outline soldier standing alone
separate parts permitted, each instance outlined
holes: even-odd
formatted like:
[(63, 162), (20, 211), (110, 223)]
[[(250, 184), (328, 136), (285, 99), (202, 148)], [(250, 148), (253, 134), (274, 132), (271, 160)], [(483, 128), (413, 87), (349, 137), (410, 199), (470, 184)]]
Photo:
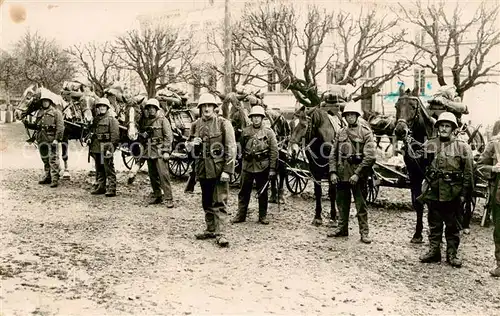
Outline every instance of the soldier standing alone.
[(60, 167), (59, 163), (58, 144), (62, 141), (64, 130), (64, 126), (62, 114), (60, 111), (55, 108), (53, 98), (44, 90), (41, 95), (40, 100), (42, 103), (42, 109), (38, 111), (35, 123), (30, 123), (25, 120), (23, 121), (24, 125), (28, 128), (37, 130), (36, 140), (38, 144), (39, 152), (44, 165), (44, 169), (45, 173), (43, 178), (37, 183), (42, 184), (50, 184), (50, 187), (54, 188), (58, 186)]
[(445, 235), (447, 246), (447, 262), (454, 267), (462, 267), (462, 261), (456, 256), (460, 242), (459, 215), (463, 202), (471, 197), (473, 182), (473, 161), (471, 148), (467, 143), (454, 137), (453, 132), (458, 126), (455, 116), (449, 112), (443, 112), (434, 125), (438, 130), (438, 137), (428, 140), (424, 145), (424, 163), (426, 178), (424, 185), (424, 192), (418, 199), (428, 204), (429, 239), (430, 247), (428, 252), (419, 258), (422, 263), (441, 262), (441, 245), (443, 230), (443, 222), (446, 226)]
[(106, 98), (100, 98), (96, 103), (96, 108), (97, 116), (93, 123), (90, 131), (92, 135), (90, 146), (90, 152), (95, 161), (96, 177), (96, 182), (90, 194), (104, 194), (108, 197), (116, 196), (116, 174), (114, 166), (114, 153), (115, 149), (118, 145), (119, 139), (119, 125), (118, 121), (110, 112), (110, 101)]
[(268, 182), (276, 176), (276, 170), (278, 151), (276, 136), (272, 129), (261, 125), (266, 114), (263, 107), (259, 106), (253, 106), (248, 117), (252, 120), (252, 125), (243, 129), (241, 145), (243, 152), (243, 160), (240, 192), (238, 196), (238, 210), (236, 215), (232, 222), (237, 223), (244, 222), (246, 218), (248, 207), (254, 181), (255, 181), (259, 197), (259, 222), (266, 225), (270, 223), (267, 218), (268, 198)]
[(487, 145), (485, 150), (481, 155), (478, 162), (478, 170), (489, 180), (490, 198), (488, 205), (492, 212), (494, 224), (494, 232), (493, 232), (495, 247), (496, 268), (489, 273), (494, 277), (500, 277), (500, 132), (500, 121), (497, 121), (494, 126), (493, 131), (493, 137)]
[(230, 244), (223, 234), (223, 230), (227, 214), (227, 200), (229, 188), (228, 182), (231, 176), (234, 172), (236, 153), (236, 146), (234, 130), (230, 122), (222, 117), (217, 116), (215, 112), (218, 103), (215, 96), (209, 93), (201, 94), (198, 102), (198, 106), (201, 110), (201, 117), (192, 124), (190, 134), (190, 141), (187, 146), (194, 146), (193, 154), (195, 159), (195, 167), (196, 175), (199, 180), (202, 193), (202, 204), (205, 214), (205, 221), (207, 226), (205, 231), (194, 236), (200, 240), (216, 238), (217, 244), (222, 247), (226, 247)]
[[(169, 159), (172, 148), (172, 130), (169, 122), (163, 115), (159, 116), (160, 106), (158, 99), (153, 98), (148, 100), (145, 106), (146, 117), (143, 122), (141, 128), (142, 135), (145, 140), (145, 150), (143, 158), (147, 159), (149, 177), (153, 191), (153, 195), (148, 204), (159, 204), (163, 202), (163, 198), (165, 198), (168, 209), (174, 207), (169, 172), (166, 163)], [(163, 189), (164, 197), (161, 195)]]
[(338, 227), (333, 233), (326, 235), (329, 237), (335, 237), (348, 236), (348, 228), (349, 214), (351, 202), (351, 191), (354, 197), (361, 239), (362, 243), (370, 243), (367, 208), (366, 202), (362, 193), (362, 189), (375, 161), (375, 146), (373, 134), (369, 127), (359, 121), (362, 114), (360, 107), (356, 104), (351, 102), (346, 104), (343, 114), (348, 126), (341, 129), (337, 135), (335, 141), (330, 159), (330, 180), (333, 184), (337, 184), (337, 189), (336, 202), (340, 210), (340, 219)]

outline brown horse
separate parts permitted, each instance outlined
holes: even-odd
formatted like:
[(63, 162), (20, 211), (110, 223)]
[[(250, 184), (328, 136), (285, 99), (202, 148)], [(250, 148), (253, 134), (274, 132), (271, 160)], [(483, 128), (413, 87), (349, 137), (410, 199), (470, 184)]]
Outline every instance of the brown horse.
[[(400, 89), (400, 96), (396, 103), (396, 119), (397, 121), (394, 133), (398, 140), (402, 140), (404, 145), (403, 150), (404, 154), (403, 156), (411, 186), (411, 191), (412, 205), (415, 210), (417, 215), (417, 219), (415, 232), (411, 240), (412, 243), (423, 243), (422, 233), (423, 227), (423, 204), (416, 198), (422, 194), (421, 188), (425, 176), (425, 171), (422, 167), (423, 161), (423, 156), (421, 152), (423, 143), (428, 139), (435, 136), (434, 124), (435, 120), (426, 109), (422, 101), (418, 96), (419, 87), (415, 87), (412, 91)], [(483, 137), (476, 128), (462, 125), (456, 132), (456, 136), (463, 139), (471, 145), (473, 152), (483, 152), (485, 144)], [(464, 207), (463, 228), (468, 228), (473, 208), (472, 201), (468, 201)]]
[[(327, 112), (317, 107), (310, 109), (302, 108), (296, 114), (298, 121), (291, 133), (289, 153), (295, 157), (300, 149), (299, 144), (304, 142), (303, 147), (305, 151), (309, 166), (309, 170), (312, 176), (314, 184), (314, 191), (316, 203), (314, 220), (312, 224), (318, 226), (322, 224), (322, 206), (321, 199), (322, 195), (321, 182), (322, 179), (328, 179), (329, 175), (329, 158), (335, 137), (335, 129), (329, 117)], [(333, 223), (336, 222), (336, 208), (335, 204), (336, 192), (336, 187), (328, 180), (329, 188), (329, 195), (331, 207), (330, 214), (330, 218)]]

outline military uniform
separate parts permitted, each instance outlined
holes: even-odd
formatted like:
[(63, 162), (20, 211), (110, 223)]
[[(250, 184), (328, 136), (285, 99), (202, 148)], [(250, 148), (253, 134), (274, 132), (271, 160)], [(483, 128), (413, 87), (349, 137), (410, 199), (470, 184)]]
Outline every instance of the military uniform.
[(172, 151), (172, 130), (169, 122), (164, 116), (160, 116), (158, 112), (155, 118), (145, 118), (140, 129), (142, 135), (145, 134), (144, 151), (142, 158), (147, 159), (148, 171), (153, 192), (153, 200), (151, 204), (159, 203), (163, 199), (162, 194), (162, 189), (164, 193), (164, 197), (167, 201), (167, 207), (173, 207), (172, 199), (173, 199), (169, 173), (167, 165), (163, 158), (163, 154), (166, 153), (170, 154)]
[(117, 119), (113, 116), (108, 107), (108, 111), (103, 115), (97, 115), (91, 127), (92, 136), (90, 146), (90, 152), (95, 161), (96, 175), (96, 182), (92, 194), (106, 194), (106, 196), (116, 196), (116, 174), (114, 166), (114, 158), (113, 154), (119, 142), (119, 124)]
[(493, 232), (495, 247), (495, 256), (497, 267), (491, 272), (492, 276), (500, 277), (500, 172), (492, 172), (493, 166), (500, 164), (500, 134), (492, 138), (481, 155), (478, 162), (478, 170), (485, 178), (489, 180), (490, 198), (488, 205), (492, 212), (494, 224), (494, 232)]
[(205, 212), (205, 219), (207, 227), (206, 232), (196, 236), (200, 239), (210, 238), (213, 236), (220, 236), (223, 232), (223, 226), (226, 220), (227, 214), (227, 200), (229, 188), (228, 182), (224, 182), (220, 180), (222, 172), (233, 174), (235, 165), (236, 147), (234, 129), (229, 121), (215, 114), (209, 118), (202, 117), (198, 119), (192, 124), (190, 132), (190, 140), (201, 137), (202, 143), (196, 146), (193, 152), (195, 160), (195, 168), (196, 176), (199, 181), (202, 193), (202, 205)]
[(238, 198), (238, 209), (237, 214), (233, 222), (245, 222), (254, 181), (255, 181), (257, 192), (260, 192), (259, 197), (259, 221), (265, 224), (267, 223), (268, 193), (267, 187), (270, 171), (275, 174), (277, 165), (278, 149), (275, 133), (269, 128), (262, 125), (258, 128), (250, 126), (243, 129), (241, 144), (243, 152), (241, 186)]
[[(446, 226), (445, 235), (447, 246), (447, 261), (456, 266), (462, 266), (457, 257), (457, 252), (460, 242), (460, 227), (459, 223), (461, 208), (461, 201), (459, 197), (470, 198), (473, 184), (473, 160), (470, 146), (466, 143), (451, 136), (450, 141), (442, 141), (437, 137), (429, 140), (423, 145), (424, 151), (424, 165), (426, 172), (426, 180), (423, 186), (423, 194), (417, 199), (427, 203), (429, 212), (428, 217), (430, 252), (421, 258), (421, 262), (436, 262), (441, 260), (441, 253), (440, 248), (443, 231), (443, 221)], [(457, 264), (452, 262), (457, 259)]]
[[(359, 122), (353, 126), (343, 127), (336, 136), (330, 160), (330, 173), (335, 173), (338, 177), (336, 201), (340, 211), (340, 220), (337, 230), (328, 236), (348, 236), (348, 225), (351, 200), (351, 191), (354, 197), (360, 233), (363, 241), (368, 241), (369, 228), (368, 221), (367, 205), (362, 193), (362, 189), (376, 159), (375, 154), (375, 145), (373, 133), (369, 127)], [(354, 186), (348, 181), (354, 174), (358, 175), (359, 179)]]
[(37, 130), (36, 140), (38, 144), (39, 152), (44, 165), (45, 176), (39, 183), (42, 184), (51, 184), (52, 187), (56, 187), (58, 184), (60, 170), (58, 148), (58, 144), (53, 144), (54, 139), (61, 143), (63, 138), (64, 130), (64, 123), (62, 113), (52, 105), (47, 109), (41, 109), (38, 111), (35, 123), (29, 123), (25, 122), (26, 127), (28, 128)]

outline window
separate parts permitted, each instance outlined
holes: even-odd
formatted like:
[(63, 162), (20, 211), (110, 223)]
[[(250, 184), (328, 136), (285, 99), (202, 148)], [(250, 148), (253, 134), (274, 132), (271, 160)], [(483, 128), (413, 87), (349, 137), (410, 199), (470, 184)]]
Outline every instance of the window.
[(274, 71), (274, 70), (269, 69), (268, 72), (268, 82), (269, 80), (267, 87), (268, 85), (267, 90), (269, 92), (276, 92), (276, 84), (274, 83), (276, 80), (276, 75)]
[(365, 64), (361, 66), (360, 69), (362, 77), (363, 78), (373, 78), (374, 76), (374, 65), (372, 64)]
[(211, 72), (208, 76), (208, 78), (207, 83), (210, 88), (215, 90), (217, 86), (217, 79), (216, 74), (215, 72)]
[(200, 96), (201, 90), (201, 86), (198, 84), (194, 84), (193, 89), (193, 96), (194, 100), (198, 100)]
[(425, 95), (425, 86), (426, 82), (425, 75), (425, 69), (414, 69), (414, 87), (418, 86), (419, 88), (419, 95)]
[(167, 67), (168, 75), (168, 82), (171, 83), (175, 81), (175, 67), (171, 67), (169, 66)]

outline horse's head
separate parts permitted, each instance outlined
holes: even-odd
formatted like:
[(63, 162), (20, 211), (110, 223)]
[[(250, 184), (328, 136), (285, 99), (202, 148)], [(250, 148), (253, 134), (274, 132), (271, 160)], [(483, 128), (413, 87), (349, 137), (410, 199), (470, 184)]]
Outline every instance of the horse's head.
[(418, 96), (418, 87), (414, 88), (413, 91), (408, 90), (404, 91), (400, 86), (400, 95), (395, 105), (396, 109), (396, 125), (394, 131), (395, 134), (398, 139), (402, 139), (408, 135), (414, 122), (417, 118), (419, 113), (419, 109), (423, 106)]
[(97, 100), (97, 96), (95, 94), (91, 93), (84, 93), (79, 100), (79, 105), (83, 118), (84, 121), (88, 123), (92, 121), (94, 116), (96, 115), (95, 110), (95, 104)]
[(21, 118), (23, 118), (28, 115), (39, 109), (40, 103), (38, 102), (40, 95), (40, 85), (36, 84), (32, 84), (26, 88), (22, 95), (22, 97), (17, 106), (16, 110)]
[(127, 134), (130, 140), (134, 141), (137, 140), (138, 136), (139, 124), (144, 115), (144, 111), (143, 104), (136, 101), (134, 101), (125, 105), (123, 110), (125, 118), (125, 124), (127, 127)]
[(309, 114), (310, 112), (303, 106), (294, 113), (294, 117), (291, 123), (292, 127), (289, 143), (291, 145), (289, 149), (290, 154), (294, 154), (298, 152), (299, 148), (299, 144), (304, 140), (305, 140), (311, 123), (311, 118)]

